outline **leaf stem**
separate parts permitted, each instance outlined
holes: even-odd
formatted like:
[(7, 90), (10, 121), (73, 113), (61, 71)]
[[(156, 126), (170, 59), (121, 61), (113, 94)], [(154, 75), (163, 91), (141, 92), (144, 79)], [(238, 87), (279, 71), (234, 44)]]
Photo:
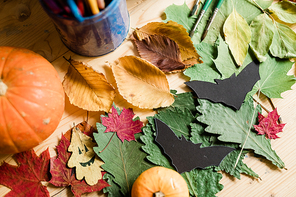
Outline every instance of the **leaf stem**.
[[(253, 123), (256, 112), (256, 109), (258, 104), (259, 103), (255, 102), (255, 107), (250, 124), (246, 138), (242, 146), (239, 154), (237, 158), (236, 162), (234, 166), (234, 170), (235, 169), (237, 165), (242, 154), (243, 150), (245, 146), (250, 133), (251, 132), (252, 124)], [(260, 92), (260, 88), (257, 93), (257, 96), (259, 100)]]
[(112, 139), (115, 134), (115, 132), (113, 132), (113, 134), (110, 139), (108, 143), (103, 150), (102, 150), (98, 153), (102, 153), (108, 146), (111, 142)]
[(52, 195), (51, 197), (53, 197), (59, 194), (67, 188), (65, 187), (58, 192)]
[[(275, 106), (272, 101), (271, 98), (267, 97), (270, 104), (273, 110), (275, 110)], [(280, 125), (282, 122), (282, 121), (281, 117), (279, 117), (278, 122)]]

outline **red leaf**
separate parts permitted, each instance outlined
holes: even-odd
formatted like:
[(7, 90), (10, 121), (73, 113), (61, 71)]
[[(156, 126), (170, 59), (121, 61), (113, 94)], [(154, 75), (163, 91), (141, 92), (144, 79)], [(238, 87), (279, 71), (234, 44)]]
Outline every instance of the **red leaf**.
[(265, 118), (262, 114), (258, 113), (258, 119), (259, 123), (258, 125), (254, 125), (255, 130), (259, 133), (257, 134), (263, 135), (265, 134), (267, 138), (272, 139), (280, 138), (275, 134), (282, 132), (283, 128), (286, 125), (284, 124), (278, 124), (277, 122), (280, 116), (278, 115), (277, 110), (278, 109), (276, 109), (269, 113), (268, 114), (267, 118), (266, 116)]
[(4, 185), (12, 190), (5, 197), (37, 196), (42, 197), (50, 197), (49, 193), (46, 187), (41, 184), (41, 181), (49, 181), (49, 165), (50, 157), (48, 149), (47, 149), (38, 157), (33, 150), (28, 151), (19, 153), (15, 155), (15, 159), (19, 165), (18, 166), (14, 166), (4, 162), (2, 166), (0, 166), (0, 184)]
[[(72, 154), (67, 151), (67, 150), (70, 144), (70, 141), (63, 136), (62, 136), (61, 140), (59, 144), (56, 148), (57, 148), (58, 155), (57, 158), (51, 158), (50, 163), (51, 164), (50, 171), (51, 175), (52, 173), (52, 178), (49, 182), (56, 186), (61, 187), (71, 186), (71, 190), (75, 197), (78, 197), (85, 193), (91, 193), (89, 192), (99, 191), (108, 186), (110, 186), (107, 182), (102, 179), (98, 181), (98, 183), (92, 186), (89, 185), (83, 180), (80, 181), (75, 178), (74, 170), (71, 170), (73, 169), (67, 167), (67, 162)], [(104, 173), (102, 173), (103, 177)]]
[(141, 127), (142, 129), (143, 123), (139, 120), (133, 121), (134, 114), (132, 109), (127, 109), (123, 108), (122, 113), (121, 111), (120, 116), (117, 111), (113, 105), (112, 110), (112, 112), (108, 114), (108, 117), (102, 117), (102, 124), (107, 128), (105, 132), (116, 132), (118, 137), (120, 138), (123, 143), (124, 139), (128, 141), (135, 140), (134, 134), (142, 132), (141, 131)]

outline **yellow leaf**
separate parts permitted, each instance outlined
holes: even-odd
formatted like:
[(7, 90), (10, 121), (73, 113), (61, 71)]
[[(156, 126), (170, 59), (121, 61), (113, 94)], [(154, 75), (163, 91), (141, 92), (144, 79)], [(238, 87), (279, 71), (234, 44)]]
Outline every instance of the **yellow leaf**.
[(102, 73), (97, 72), (83, 62), (77, 61), (71, 59), (67, 61), (69, 61), (70, 65), (67, 73), (64, 78), (63, 84), (64, 90), (68, 97), (69, 97), (70, 103), (88, 111), (103, 111), (108, 112), (111, 108), (115, 95), (115, 91), (111, 84), (108, 83), (105, 77)]
[(232, 54), (237, 64), (240, 66), (242, 65), (245, 58), (247, 54), (250, 41), (251, 41), (251, 30), (245, 19), (234, 9), (233, 8), (233, 12), (229, 15), (224, 24), (223, 29), (225, 36), (226, 43), (228, 44)]
[(155, 66), (147, 61), (135, 56), (127, 56), (119, 58), (119, 64), (113, 65), (112, 69), (118, 88), (120, 94), (130, 103), (140, 108), (149, 109), (164, 107), (171, 105), (174, 101), (174, 96), (170, 92), (169, 86), (168, 82), (164, 73)]
[(104, 170), (100, 166), (104, 164), (98, 157), (93, 150), (93, 147), (97, 144), (95, 143), (94, 143), (92, 138), (82, 133), (78, 127), (74, 127), (72, 130), (71, 144), (69, 146), (67, 151), (72, 152), (71, 156), (68, 161), (67, 165), (71, 168), (75, 168), (76, 178), (77, 180), (81, 180), (84, 178), (87, 184), (92, 185), (93, 185), (97, 184), (98, 180), (102, 179), (102, 173), (100, 172)]
[(142, 27), (137, 30), (136, 31), (137, 39), (140, 40), (147, 38), (150, 35), (158, 35), (165, 36), (177, 43), (178, 46), (180, 50), (182, 60), (184, 64), (193, 65), (198, 63), (202, 63), (203, 62), (199, 59), (200, 57), (195, 48), (193, 45), (192, 41), (186, 29), (181, 25), (173, 21), (168, 21), (167, 23), (161, 22), (153, 22), (149, 23)]

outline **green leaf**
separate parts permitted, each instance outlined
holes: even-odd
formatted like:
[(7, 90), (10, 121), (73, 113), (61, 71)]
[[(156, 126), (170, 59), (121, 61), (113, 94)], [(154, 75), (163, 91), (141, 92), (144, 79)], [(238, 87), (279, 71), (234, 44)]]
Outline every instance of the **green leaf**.
[[(242, 173), (247, 174), (256, 178), (260, 177), (251, 169), (244, 163), (243, 164), (244, 155), (249, 151), (244, 151), (240, 158), (238, 163), (236, 167), (235, 166), (236, 161), (240, 152), (240, 150), (237, 150), (233, 151), (224, 158), (220, 164), (216, 169), (217, 171), (221, 170), (239, 179), (240, 179), (240, 174)], [(191, 123), (193, 124), (190, 124), (191, 128), (191, 133), (192, 137), (190, 139), (193, 143), (197, 144), (198, 143), (202, 143), (202, 147), (215, 146), (226, 146), (238, 149), (238, 144), (229, 143), (225, 143), (218, 141), (216, 136), (214, 136), (209, 133), (204, 132), (204, 127), (199, 124), (195, 123)]]
[(274, 32), (274, 28), (273, 22), (269, 17), (267, 14), (263, 13), (263, 14), (257, 16), (252, 22), (250, 26), (252, 34), (252, 36), (250, 46), (254, 52), (258, 60), (261, 62), (265, 61), (267, 59), (266, 54), (268, 53), (270, 46), (272, 43)]
[(237, 75), (251, 62), (253, 61), (251, 56), (250, 53), (248, 53), (242, 66), (238, 67), (235, 62), (234, 62), (229, 50), (228, 46), (221, 36), (219, 36), (218, 54), (217, 58), (213, 60), (218, 70), (221, 74), (222, 76), (221, 78), (223, 79), (228, 78), (234, 73)]
[(114, 178), (111, 174), (107, 173), (106, 173), (103, 178), (106, 180), (108, 181), (106, 182), (110, 185), (109, 187), (105, 187), (103, 190), (104, 193), (108, 193), (108, 197), (117, 197), (123, 195), (120, 192), (120, 188), (114, 181), (113, 182)]
[(204, 131), (204, 127), (202, 125), (195, 123), (191, 123), (190, 125), (191, 129), (191, 133), (190, 142), (191, 140), (194, 144), (201, 143), (202, 143), (201, 147), (207, 147), (211, 145), (211, 135), (207, 135)]
[[(236, 143), (240, 144), (241, 146), (245, 143), (244, 149), (251, 149), (255, 151), (255, 153), (263, 156), (274, 164), (280, 168), (284, 168), (285, 164), (271, 147), (270, 140), (265, 138), (265, 136), (256, 134), (252, 129), (249, 133), (249, 128), (256, 123), (256, 119), (258, 112), (258, 110), (255, 111), (252, 100), (243, 103), (239, 111), (235, 111), (230, 108), (226, 107), (219, 103), (212, 103), (206, 100), (199, 99), (200, 105), (196, 109), (203, 115), (197, 116), (197, 120), (209, 126), (205, 130), (206, 132), (219, 135), (218, 140), (225, 142), (229, 142)], [(256, 114), (255, 118), (252, 117)]]
[[(194, 121), (195, 119), (194, 115), (193, 115), (189, 109), (185, 108), (184, 109), (174, 108), (175, 109), (170, 109), (161, 111), (157, 114), (154, 117), (162, 121), (166, 124), (173, 130), (176, 135), (176, 136), (181, 137), (182, 135), (188, 140), (190, 136), (190, 131), (189, 127), (190, 123)], [(154, 125), (154, 121), (152, 124)]]
[(156, 144), (155, 139), (155, 130), (154, 130), (152, 125), (150, 124), (148, 124), (142, 128), (144, 135), (143, 134), (140, 138), (143, 142), (145, 144), (142, 148), (148, 155), (147, 154), (147, 159), (154, 164), (175, 170), (173, 166), (172, 167), (171, 162), (163, 153), (163, 152), (160, 147)]
[[(234, 6), (235, 8), (246, 20), (249, 23), (258, 15), (263, 12), (253, 3), (249, 0), (231, 1), (233, 0), (224, 0), (224, 1), (215, 18), (207, 35), (207, 36), (203, 42), (208, 42), (206, 43), (214, 44), (219, 36), (223, 29), (223, 25), (226, 19), (232, 11)], [(166, 8), (165, 12), (166, 14), (166, 18), (165, 22), (171, 20), (176, 22), (184, 26), (187, 30), (189, 32), (193, 26), (196, 20), (197, 15), (189, 17), (190, 10), (185, 3), (182, 5), (176, 5), (174, 4)], [(213, 0), (208, 9), (197, 28), (196, 32), (192, 38), (193, 43), (196, 44), (200, 43), (201, 37), (204, 29), (218, 2), (218, 0)], [(271, 0), (257, 0), (256, 2), (260, 5), (263, 10), (269, 7), (273, 1)], [(204, 5), (205, 0), (201, 0), (201, 4), (199, 5)], [(198, 6), (200, 11), (202, 6)]]
[[(118, 137), (111, 132), (105, 133), (106, 127), (99, 123), (97, 123), (97, 127), (98, 133), (94, 133), (94, 138), (98, 145), (98, 147), (94, 147), (94, 150), (99, 157), (105, 162), (101, 167), (107, 172), (114, 176), (113, 181), (120, 186), (120, 190), (123, 195), (126, 196), (130, 195), (132, 185), (138, 176), (144, 171), (153, 166), (144, 160), (147, 155), (141, 149), (142, 144), (139, 142), (141, 134), (135, 134), (136, 141), (132, 141), (130, 142), (126, 141), (122, 142)], [(104, 148), (107, 146), (106, 150)]]
[(245, 97), (249, 99), (249, 96), (253, 96), (258, 90), (265, 95), (270, 98), (282, 98), (280, 93), (286, 92), (284, 91), (291, 90), (291, 85), (295, 84), (295, 80), (293, 75), (287, 75), (287, 72), (292, 68), (293, 62), (290, 61), (272, 57), (268, 55), (267, 56), (267, 60), (264, 62), (260, 64), (259, 69), (260, 79), (254, 86), (252, 90), (247, 94), (249, 95)]
[(163, 108), (157, 109), (158, 112), (169, 109), (173, 110), (174, 108), (178, 108), (182, 109), (186, 108), (190, 110), (191, 112), (195, 112), (196, 111), (196, 107), (195, 101), (197, 101), (193, 99), (193, 95), (192, 92), (188, 92), (182, 93), (177, 94), (177, 91), (175, 90), (171, 90), (171, 93), (174, 95), (175, 99), (174, 103), (170, 106), (166, 108)]
[(197, 52), (202, 58), (203, 63), (199, 64), (195, 64), (194, 66), (187, 68), (184, 72), (185, 75), (189, 77), (190, 77), (191, 82), (193, 80), (197, 80), (210, 82), (214, 82), (214, 79), (220, 79), (221, 77), (214, 64), (213, 59), (216, 58), (217, 54), (217, 47), (204, 42), (201, 43), (194, 46), (196, 47)]
[(296, 5), (293, 3), (289, 1), (283, 0), (284, 1), (280, 1), (271, 5), (268, 9), (270, 11), (275, 15), (282, 21), (286, 23), (296, 23)]
[(270, 50), (273, 56), (281, 58), (291, 58), (296, 57), (296, 33), (289, 27), (283, 24), (276, 22), (274, 22), (275, 26), (275, 30), (272, 43), (270, 47)]
[(245, 19), (234, 9), (233, 10), (233, 11), (228, 17), (225, 22), (223, 27), (223, 31), (225, 36), (226, 43), (228, 44), (232, 54), (237, 64), (240, 66), (242, 65), (248, 52), (249, 42), (250, 44), (251, 38), (251, 31), (249, 26)]
[[(218, 169), (222, 170), (238, 179), (240, 179), (240, 174), (244, 173), (255, 178), (259, 178), (259, 175), (257, 174), (243, 162), (243, 160), (248, 151), (243, 151), (243, 153), (240, 156), (240, 154), (240, 150), (237, 150), (233, 151), (224, 158), (217, 169)], [(239, 156), (239, 154), (240, 158), (236, 166), (235, 165), (236, 161)]]
[(218, 182), (224, 177), (220, 173), (213, 171), (212, 167), (207, 169), (196, 169), (192, 170), (189, 172), (185, 172), (181, 174), (187, 183), (189, 191), (191, 196), (214, 197), (216, 193), (217, 193), (222, 190), (224, 186)]
[(167, 21), (172, 20), (183, 26), (187, 31), (188, 32), (190, 31), (195, 22), (196, 18), (196, 16), (194, 17), (189, 17), (191, 11), (188, 7), (184, 1), (184, 4), (182, 5), (177, 5), (173, 4), (167, 7), (164, 12), (165, 12), (166, 16), (166, 20), (163, 21), (165, 22), (169, 22)]

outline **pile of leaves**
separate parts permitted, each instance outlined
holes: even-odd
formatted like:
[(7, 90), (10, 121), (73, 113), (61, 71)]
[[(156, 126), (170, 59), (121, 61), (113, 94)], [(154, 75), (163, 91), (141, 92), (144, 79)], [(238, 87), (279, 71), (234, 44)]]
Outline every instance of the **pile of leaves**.
[[(162, 22), (153, 22), (135, 30), (132, 37), (141, 57), (129, 56), (119, 58), (119, 63), (111, 66), (119, 93), (129, 102), (135, 106), (147, 109), (154, 109), (158, 112), (153, 116), (147, 118), (148, 122), (145, 126), (135, 115), (131, 109), (119, 109), (114, 105), (115, 89), (106, 79), (104, 75), (94, 70), (84, 63), (69, 59), (70, 65), (63, 83), (65, 91), (69, 97), (71, 103), (86, 110), (95, 111), (105, 111), (106, 113), (96, 125), (96, 132), (91, 128), (79, 128), (85, 134), (74, 134), (89, 143), (74, 143), (73, 134), (77, 130), (71, 129), (72, 133), (62, 137), (57, 149), (58, 156), (51, 159), (47, 149), (38, 158), (32, 150), (15, 155), (19, 167), (3, 163), (0, 169), (0, 183), (12, 189), (9, 195), (13, 196), (25, 192), (29, 196), (33, 191), (43, 196), (49, 196), (47, 189), (40, 183), (45, 181), (58, 187), (70, 186), (74, 195), (79, 196), (83, 193), (102, 190), (110, 196), (129, 196), (133, 183), (142, 172), (154, 166), (162, 166), (177, 170), (172, 159), (174, 155), (168, 155), (156, 138), (158, 128), (154, 119), (160, 120), (169, 127), (178, 140), (196, 145), (202, 148), (216, 146), (228, 147), (235, 150), (226, 156), (219, 165), (193, 169), (181, 173), (187, 183), (191, 196), (214, 196), (224, 188), (219, 182), (222, 178), (221, 170), (238, 179), (244, 174), (256, 178), (261, 177), (242, 161), (247, 153), (253, 153), (264, 158), (282, 170), (286, 166), (271, 146), (271, 140), (278, 138), (277, 133), (282, 132), (284, 124), (278, 123), (279, 116), (276, 109), (264, 117), (260, 106), (254, 100), (253, 96), (263, 94), (269, 98), (281, 98), (281, 93), (290, 90), (295, 81), (293, 76), (287, 74), (294, 64), (288, 59), (296, 57), (296, 34), (286, 25), (295, 23), (296, 7), (294, 3), (285, 0), (272, 4), (272, 1), (260, 0), (225, 0), (220, 9), (205, 40), (200, 43), (202, 32), (218, 0), (213, 1), (191, 40), (188, 34), (196, 20), (196, 16), (189, 17), (190, 9), (186, 4), (169, 6), (165, 11), (167, 19)], [(254, 61), (259, 61), (259, 72), (260, 78), (246, 95), (239, 108), (235, 109), (221, 103), (199, 98), (193, 92), (178, 93), (174, 90), (170, 90), (165, 73), (183, 72), (192, 81), (214, 82), (218, 80), (230, 79), (233, 74), (237, 76), (248, 65)], [(82, 164), (86, 166), (93, 163), (94, 159), (100, 160), (97, 170), (102, 176), (96, 177), (96, 181), (78, 175), (80, 170), (70, 167), (68, 163), (75, 151), (88, 156)], [(16, 178), (27, 176), (19, 185), (15, 185)], [(188, 157), (196, 158), (192, 152), (188, 151)], [(234, 39), (238, 35), (244, 36)], [(248, 80), (245, 76), (242, 80)], [(71, 160), (77, 161), (77, 157)]]

